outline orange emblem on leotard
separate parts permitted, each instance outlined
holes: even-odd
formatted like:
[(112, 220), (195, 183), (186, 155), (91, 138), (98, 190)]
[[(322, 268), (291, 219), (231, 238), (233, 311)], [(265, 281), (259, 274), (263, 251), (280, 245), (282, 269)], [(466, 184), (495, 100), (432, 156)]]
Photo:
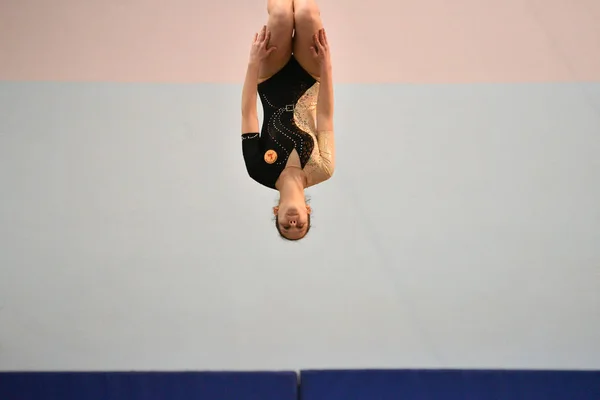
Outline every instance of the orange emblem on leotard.
[(269, 150), (265, 153), (264, 158), (265, 162), (269, 164), (272, 164), (276, 162), (277, 158), (278, 157), (276, 152), (273, 150)]

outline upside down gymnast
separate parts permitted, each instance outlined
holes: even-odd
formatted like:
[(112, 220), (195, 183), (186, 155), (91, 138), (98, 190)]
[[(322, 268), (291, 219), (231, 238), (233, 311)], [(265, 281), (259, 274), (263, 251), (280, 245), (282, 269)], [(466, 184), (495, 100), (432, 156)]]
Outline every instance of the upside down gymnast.
[[(331, 60), (327, 37), (323, 28), (319, 10), (314, 0), (268, 0), (268, 23), (255, 36), (252, 45), (242, 95), (242, 150), (247, 172), (252, 179), (266, 187), (279, 191), (279, 203), (273, 210), (277, 232), (285, 239), (294, 241), (304, 238), (310, 229), (310, 217), (312, 210), (306, 201), (304, 190), (327, 180), (333, 175), (335, 163), (335, 150), (333, 121), (334, 103)], [(264, 121), (259, 132), (257, 105), (257, 92), (260, 96), (264, 112)]]

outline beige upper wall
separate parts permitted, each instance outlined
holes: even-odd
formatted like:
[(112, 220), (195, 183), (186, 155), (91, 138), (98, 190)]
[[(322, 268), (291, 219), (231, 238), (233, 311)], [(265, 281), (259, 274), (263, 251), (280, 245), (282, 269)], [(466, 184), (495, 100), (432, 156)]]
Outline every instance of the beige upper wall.
[[(321, 0), (319, 4), (331, 42), (337, 83), (409, 82), (422, 83), (582, 81), (599, 81), (600, 75), (600, 0), (343, 0)], [(266, 1), (222, 0), (211, 2), (200, 0), (88, 0), (57, 0), (50, 2), (27, 0), (1, 0), (0, 5), (0, 80), (17, 80), (160, 82), (242, 82), (251, 36), (266, 20)]]

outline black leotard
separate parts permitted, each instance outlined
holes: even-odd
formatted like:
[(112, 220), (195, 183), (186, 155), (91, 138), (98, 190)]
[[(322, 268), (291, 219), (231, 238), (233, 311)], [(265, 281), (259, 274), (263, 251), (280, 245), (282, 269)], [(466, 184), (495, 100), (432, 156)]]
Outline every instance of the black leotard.
[(303, 69), (293, 55), (289, 62), (275, 75), (258, 85), (258, 91), (264, 111), (264, 119), (261, 132), (242, 133), (242, 150), (247, 171), (252, 179), (268, 188), (275, 189), (275, 184), (281, 173), (286, 166), (287, 161), (294, 148), (298, 153), (303, 169), (311, 157), (315, 144), (312, 136), (298, 127), (294, 120), (294, 109), (299, 100), (317, 81)]

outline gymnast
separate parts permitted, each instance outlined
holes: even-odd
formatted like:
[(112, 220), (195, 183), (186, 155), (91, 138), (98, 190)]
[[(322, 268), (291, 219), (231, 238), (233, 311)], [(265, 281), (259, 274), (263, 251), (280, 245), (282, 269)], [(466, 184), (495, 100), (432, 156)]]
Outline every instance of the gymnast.
[[(279, 191), (278, 206), (273, 207), (276, 228), (282, 238), (293, 241), (303, 239), (310, 229), (310, 216), (312, 211), (306, 200), (304, 189), (328, 180), (334, 172), (335, 158), (333, 119), (334, 106), (331, 59), (328, 41), (315, 0), (268, 0), (268, 23), (255, 36), (252, 45), (242, 95), (242, 150), (246, 168), (250, 177), (261, 185)], [(260, 97), (264, 112), (264, 120), (260, 132), (257, 109), (257, 91)]]

